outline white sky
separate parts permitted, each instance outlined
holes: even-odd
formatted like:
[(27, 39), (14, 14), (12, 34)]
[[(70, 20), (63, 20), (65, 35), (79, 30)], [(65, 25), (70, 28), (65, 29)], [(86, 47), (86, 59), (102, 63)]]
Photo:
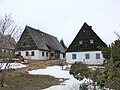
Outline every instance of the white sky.
[(82, 26), (84, 22), (87, 22), (93, 29), (97, 34), (105, 43), (109, 44), (115, 40), (116, 39), (117, 39), (114, 33), (116, 31), (120, 31), (120, 0), (0, 0), (0, 15), (2, 15), (12, 13), (12, 16), (15, 21), (16, 24), (24, 29), (26, 25), (28, 25), (34, 28), (39, 29), (44, 32), (48, 33), (57, 37), (59, 41), (62, 37), (67, 46), (71, 43), (74, 38)]

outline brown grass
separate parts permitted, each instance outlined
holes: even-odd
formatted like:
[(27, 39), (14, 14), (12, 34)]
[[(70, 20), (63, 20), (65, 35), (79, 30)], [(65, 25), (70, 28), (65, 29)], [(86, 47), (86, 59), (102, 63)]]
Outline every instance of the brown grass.
[[(32, 60), (30, 61), (29, 59), (28, 64), (28, 66), (24, 68), (15, 70), (9, 70), (7, 75), (6, 76), (5, 80), (4, 87), (0, 87), (0, 90), (39, 90), (50, 87), (50, 86), (57, 85), (61, 83), (58, 78), (55, 78), (51, 76), (45, 75), (29, 75), (28, 72), (30, 70), (45, 68), (48, 66), (55, 65), (61, 65), (62, 62), (62, 64), (64, 63), (65, 65), (65, 62), (60, 60), (54, 60), (38, 61)], [(1, 72), (0, 74), (1, 76)]]

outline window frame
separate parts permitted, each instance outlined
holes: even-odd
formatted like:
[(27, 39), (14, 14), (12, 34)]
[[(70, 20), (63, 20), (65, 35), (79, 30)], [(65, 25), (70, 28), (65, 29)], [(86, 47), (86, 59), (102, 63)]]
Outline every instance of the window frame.
[(19, 53), (17, 54), (21, 56), (21, 52), (17, 52)]
[(80, 39), (79, 44), (82, 45), (83, 43), (82, 39), (81, 41)]
[(90, 44), (93, 44), (94, 42), (94, 40), (92, 39), (90, 39)]
[(77, 59), (77, 55), (76, 54), (72, 54), (72, 59)]
[[(100, 53), (96, 53), (96, 58), (97, 60), (101, 58)], [(100, 56), (97, 56), (98, 55)]]
[(90, 53), (86, 53), (85, 55), (85, 59), (90, 59)]
[(52, 53), (51, 51), (50, 56), (53, 57), (54, 55), (53, 51)]
[(45, 56), (43, 51), (42, 54), (43, 58)]
[(63, 53), (63, 58), (65, 58), (65, 53)]
[(48, 57), (48, 52), (46, 52), (46, 57)]
[(26, 52), (26, 56), (29, 56), (29, 52)]
[(26, 42), (23, 42), (23, 46), (27, 45), (26, 44)]
[(31, 56), (35, 56), (35, 52), (33, 50), (31, 53)]

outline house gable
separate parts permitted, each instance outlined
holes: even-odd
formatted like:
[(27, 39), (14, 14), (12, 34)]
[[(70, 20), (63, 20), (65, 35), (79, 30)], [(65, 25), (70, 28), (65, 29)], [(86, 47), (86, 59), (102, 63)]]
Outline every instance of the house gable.
[[(0, 48), (4, 49), (13, 50), (15, 49), (16, 43), (15, 39), (12, 37), (10, 36), (12, 35), (4, 35), (0, 34)], [(1, 42), (2, 42), (2, 43), (1, 44)]]
[(103, 47), (107, 45), (98, 37), (98, 35), (92, 30), (91, 26), (88, 26), (87, 23), (84, 23), (84, 24), (74, 39), (68, 48), (66, 52), (76, 52), (91, 51), (99, 51), (100, 50), (99, 47)]
[(28, 27), (26, 27), (22, 35), (21, 36), (21, 37), (16, 46), (16, 50), (20, 51), (19, 50), (21, 51), (24, 50), (37, 50), (38, 48), (36, 45), (36, 44), (31, 35), (28, 29), (26, 28)]
[(65, 53), (65, 51), (61, 44), (60, 43), (57, 39), (57, 38), (53, 36), (43, 32), (37, 29), (31, 28), (33, 27), (26, 26), (26, 27), (18, 43), (16, 47), (16, 50), (20, 51), (23, 50), (39, 50), (48, 51), (52, 50), (62, 52), (60, 53)]

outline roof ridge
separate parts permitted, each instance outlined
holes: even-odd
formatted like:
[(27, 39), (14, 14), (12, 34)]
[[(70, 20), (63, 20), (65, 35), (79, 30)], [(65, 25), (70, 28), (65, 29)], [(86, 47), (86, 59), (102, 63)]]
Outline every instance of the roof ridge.
[(33, 28), (29, 26), (26, 26), (26, 28), (30, 34), (33, 39), (33, 40), (38, 48), (38, 49), (42, 49), (49, 50), (48, 46), (49, 46), (56, 50), (60, 50), (61, 52), (65, 52), (64, 51), (61, 47), (59, 43), (60, 43), (58, 39), (56, 39), (58, 38), (54, 36), (44, 32), (38, 29)]
[[(34, 29), (35, 31), (35, 29), (31, 27), (26, 25), (26, 28), (26, 30), (28, 30), (28, 31), (30, 34), (37, 47), (38, 48), (39, 48), (31, 32), (30, 31), (30, 30), (31, 29), (33, 30)], [(30, 29), (29, 29), (27, 29), (27, 28), (31, 28)]]
[(33, 29), (37, 31), (40, 31), (40, 32), (53, 37), (58, 38), (52, 35), (42, 31), (40, 29), (36, 29), (30, 26), (26, 25), (26, 27)]

